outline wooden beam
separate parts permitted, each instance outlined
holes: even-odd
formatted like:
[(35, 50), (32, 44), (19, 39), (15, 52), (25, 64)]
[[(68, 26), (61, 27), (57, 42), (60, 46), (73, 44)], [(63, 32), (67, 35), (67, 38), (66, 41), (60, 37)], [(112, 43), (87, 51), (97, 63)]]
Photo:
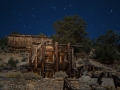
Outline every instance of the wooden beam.
[(69, 89), (67, 90), (73, 90), (71, 86), (70, 81), (69, 81), (66, 79), (64, 79), (64, 85), (63, 90)]
[(55, 64), (56, 70), (54, 71), (58, 72), (59, 66), (58, 68), (59, 63), (58, 58), (58, 42), (55, 42), (55, 48), (54, 46), (55, 50), (54, 48), (55, 53), (55, 57), (56, 57), (55, 61), (56, 65)]
[(44, 78), (45, 77), (45, 73), (44, 64), (44, 54), (45, 50), (44, 43), (42, 40), (42, 77)]
[(35, 57), (35, 68), (37, 69), (38, 68), (37, 57), (37, 47), (36, 44), (34, 49), (36, 50), (34, 51)]
[[(84, 48), (84, 46), (78, 45), (71, 45), (71, 47), (75, 47)], [(66, 46), (68, 44), (59, 44), (59, 46)]]
[(24, 35), (24, 46), (26, 46), (26, 37)]
[[(14, 43), (14, 47), (15, 45), (15, 36), (13, 36)], [(15, 47), (14, 48), (15, 51)]]

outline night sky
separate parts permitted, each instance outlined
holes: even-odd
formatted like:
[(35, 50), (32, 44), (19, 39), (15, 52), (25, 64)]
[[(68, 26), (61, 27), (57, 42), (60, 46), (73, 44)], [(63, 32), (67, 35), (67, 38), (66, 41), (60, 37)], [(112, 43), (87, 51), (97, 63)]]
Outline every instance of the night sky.
[(106, 30), (113, 30), (117, 33), (120, 33), (120, 0), (0, 0), (0, 38), (8, 35), (12, 32), (16, 31), (23, 34), (27, 34), (38, 35), (39, 33), (43, 33), (48, 36), (50, 36), (54, 34), (55, 33), (53, 28), (52, 25), (53, 23), (59, 19), (61, 20), (65, 16), (78, 15), (84, 19), (86, 21), (87, 25), (86, 31), (88, 32), (90, 38), (92, 39), (96, 38), (105, 33)]

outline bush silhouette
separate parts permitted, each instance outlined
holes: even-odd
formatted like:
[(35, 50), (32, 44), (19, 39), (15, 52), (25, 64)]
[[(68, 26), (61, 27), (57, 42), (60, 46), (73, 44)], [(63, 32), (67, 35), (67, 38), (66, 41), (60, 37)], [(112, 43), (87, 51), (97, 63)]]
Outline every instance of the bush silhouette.
[(15, 59), (11, 57), (8, 61), (8, 64), (15, 68), (16, 68), (16, 61), (13, 60)]

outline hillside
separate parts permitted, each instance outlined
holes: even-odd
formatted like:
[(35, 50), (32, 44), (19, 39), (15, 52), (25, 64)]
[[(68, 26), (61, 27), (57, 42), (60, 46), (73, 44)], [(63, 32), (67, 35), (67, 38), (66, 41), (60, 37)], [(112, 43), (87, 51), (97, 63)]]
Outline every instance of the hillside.
[[(8, 61), (11, 57), (15, 60), (18, 60), (19, 63), (17, 63), (17, 66), (23, 65), (28, 63), (28, 55), (30, 54), (26, 53), (21, 53), (23, 52), (19, 53), (6, 53), (2, 52), (1, 54), (0, 52), (0, 65), (5, 64), (3, 63), (8, 63)], [(23, 60), (26, 59), (25, 61)]]

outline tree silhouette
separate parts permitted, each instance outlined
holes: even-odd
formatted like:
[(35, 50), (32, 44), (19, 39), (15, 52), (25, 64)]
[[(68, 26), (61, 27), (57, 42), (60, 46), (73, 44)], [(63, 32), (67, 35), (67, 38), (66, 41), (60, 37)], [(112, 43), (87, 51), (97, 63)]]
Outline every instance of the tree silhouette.
[[(77, 15), (73, 15), (75, 16), (66, 16), (61, 20), (57, 20), (53, 25), (53, 27), (55, 31), (55, 34), (52, 36), (53, 38), (54, 43), (56, 41), (60, 42), (58, 43), (67, 44), (69, 42), (74, 45), (75, 44), (86, 47), (83, 49), (83, 51), (88, 52), (91, 50), (91, 42), (89, 38), (87, 36), (87, 32), (85, 31), (86, 27), (86, 23), (82, 18)], [(80, 51), (80, 50), (81, 49), (77, 50)]]
[(86, 22), (80, 17), (77, 15), (73, 15), (75, 16), (66, 16), (62, 19), (64, 20), (57, 20), (53, 25), (54, 31), (55, 29), (55, 34), (52, 36), (54, 40), (55, 41), (59, 41), (59, 43), (66, 43), (70, 42), (70, 43), (74, 44), (82, 42), (83, 38), (86, 38), (84, 37), (88, 34), (87, 33), (85, 30), (86, 26)]
[(119, 60), (120, 56), (120, 54), (118, 52), (118, 43), (120, 40), (120, 39), (119, 35), (114, 32), (112, 31), (114, 30), (109, 30), (107, 31), (106, 32), (106, 33), (98, 38), (96, 40), (94, 44), (95, 48), (94, 46), (95, 50), (95, 53), (94, 51), (95, 57), (95, 58), (102, 62), (107, 63), (111, 63), (112, 64), (115, 60)]
[(39, 36), (42, 37), (46, 37), (46, 35), (42, 33), (40, 33)]

